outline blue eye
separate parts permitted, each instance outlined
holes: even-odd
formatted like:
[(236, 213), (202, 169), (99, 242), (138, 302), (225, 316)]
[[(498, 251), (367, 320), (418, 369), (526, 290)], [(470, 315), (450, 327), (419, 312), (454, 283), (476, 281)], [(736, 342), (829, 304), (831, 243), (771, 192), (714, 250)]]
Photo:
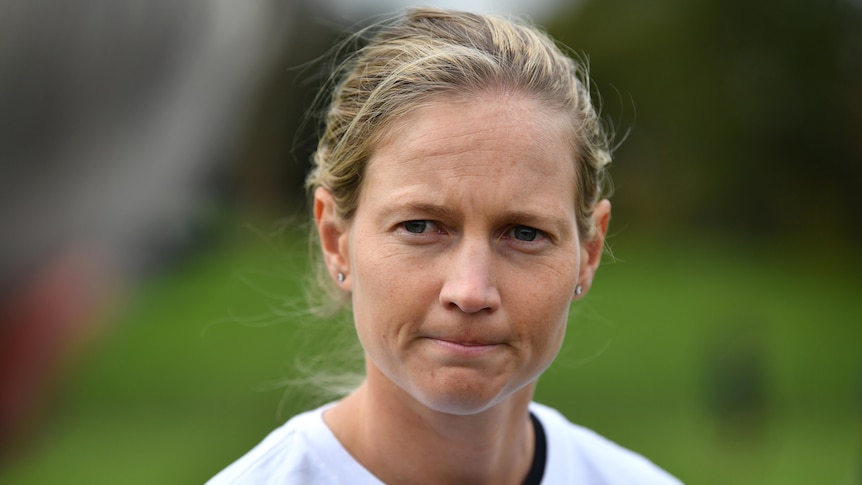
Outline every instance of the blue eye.
[(525, 226), (517, 226), (511, 230), (514, 238), (521, 241), (531, 242), (536, 240), (539, 235), (539, 231), (533, 228)]
[(409, 221), (402, 223), (405, 230), (411, 233), (417, 233), (417, 234), (425, 232), (427, 229), (429, 224), (428, 221), (420, 220), (414, 221)]

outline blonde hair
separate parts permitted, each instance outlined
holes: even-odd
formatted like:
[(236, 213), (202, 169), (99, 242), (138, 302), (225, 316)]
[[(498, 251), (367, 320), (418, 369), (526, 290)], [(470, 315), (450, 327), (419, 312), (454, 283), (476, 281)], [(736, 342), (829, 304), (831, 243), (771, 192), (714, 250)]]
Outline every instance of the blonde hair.
[[(377, 143), (398, 120), (417, 108), (435, 99), (456, 96), (461, 99), (495, 89), (518, 92), (535, 98), (550, 109), (571, 114), (573, 133), (572, 147), (576, 161), (578, 230), (588, 240), (594, 233), (592, 214), (595, 205), (610, 187), (606, 169), (611, 160), (608, 135), (592, 101), (586, 67), (564, 53), (550, 37), (531, 25), (494, 16), (427, 8), (412, 8), (360, 32), (359, 36), (371, 33), (370, 40), (346, 59), (336, 71), (332, 98), (325, 119), (325, 128), (313, 157), (313, 168), (306, 181), (309, 191), (323, 186), (333, 195), (338, 216), (349, 222), (356, 210), (364, 171)], [(327, 275), (318, 282), (330, 283)]]

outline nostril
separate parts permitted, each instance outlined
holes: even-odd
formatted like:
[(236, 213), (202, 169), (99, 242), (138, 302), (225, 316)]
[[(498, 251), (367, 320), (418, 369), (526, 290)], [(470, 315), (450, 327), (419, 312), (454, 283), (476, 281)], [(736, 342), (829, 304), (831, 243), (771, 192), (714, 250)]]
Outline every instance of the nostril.
[(465, 313), (475, 313), (483, 311), (495, 311), (500, 305), (500, 296), (496, 286), (493, 256), (493, 248), (488, 245), (486, 240), (482, 238), (465, 238), (454, 254), (454, 258), (447, 262), (447, 276), (440, 291), (440, 303), (447, 309), (456, 309)]
[(467, 313), (477, 313), (483, 311), (495, 311), (499, 306), (499, 295), (495, 287), (489, 284), (479, 286), (475, 285), (458, 285), (453, 282), (447, 282), (442, 291), (440, 301), (442, 305), (448, 309), (457, 310)]

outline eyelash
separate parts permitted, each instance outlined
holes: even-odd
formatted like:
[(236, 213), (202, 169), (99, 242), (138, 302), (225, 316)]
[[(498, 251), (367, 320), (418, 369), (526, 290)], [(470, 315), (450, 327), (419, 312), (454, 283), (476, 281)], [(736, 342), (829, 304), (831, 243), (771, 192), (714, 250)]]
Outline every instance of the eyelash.
[[(433, 232), (440, 232), (439, 225), (433, 221), (427, 220), (409, 220), (411, 221), (406, 221), (399, 224), (400, 228), (401, 228), (408, 233), (413, 234), (424, 234), (428, 233), (428, 226), (432, 226), (432, 228), (436, 226), (438, 230)], [(425, 224), (419, 232), (411, 231), (408, 226), (417, 224)]]
[[(548, 239), (548, 235), (544, 231), (525, 225), (514, 225), (506, 230), (503, 234), (502, 239), (510, 239), (520, 243), (536, 243)], [(410, 220), (399, 223), (399, 228), (407, 233), (416, 235), (434, 233), (440, 233), (445, 232), (441, 227), (439, 223), (429, 220)], [(527, 230), (532, 232), (533, 239), (519, 239), (516, 234), (523, 230)], [(420, 229), (417, 231), (411, 230), (411, 225), (413, 229)], [(415, 227), (422, 223), (422, 227)]]
[[(515, 225), (508, 230), (504, 233), (504, 237), (513, 239), (519, 242), (528, 243), (533, 243), (548, 238), (547, 234), (540, 230), (529, 226), (523, 225)], [(522, 230), (527, 230), (532, 231), (533, 238), (525, 240), (523, 239), (518, 239), (516, 235), (518, 231)]]

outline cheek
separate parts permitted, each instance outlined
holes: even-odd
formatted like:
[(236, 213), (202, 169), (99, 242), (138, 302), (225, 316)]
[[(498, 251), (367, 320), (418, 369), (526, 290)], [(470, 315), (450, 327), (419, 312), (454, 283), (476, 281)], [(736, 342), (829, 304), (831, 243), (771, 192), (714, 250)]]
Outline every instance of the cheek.
[[(368, 248), (356, 262), (356, 267), (354, 294), (355, 303), (370, 305), (379, 305), (383, 302), (390, 302), (399, 300), (403, 295), (416, 290), (417, 281), (421, 281), (421, 275), (416, 273), (416, 270), (401, 263), (397, 257), (378, 257), (388, 249), (384, 248)], [(398, 306), (387, 308), (376, 308), (377, 311), (389, 310), (398, 311)], [(401, 300), (402, 303), (410, 300)]]
[(550, 308), (539, 316), (539, 322), (532, 332), (533, 336), (532, 341), (533, 348), (540, 353), (549, 355), (552, 359), (560, 349), (566, 331), (568, 315), (568, 303)]
[(532, 347), (535, 351), (551, 357), (555, 356), (559, 349), (565, 335), (569, 311), (576, 283), (576, 268), (566, 267), (566, 271), (557, 271), (550, 273), (545, 273), (543, 277), (531, 280), (520, 288), (519, 297), (519, 321), (525, 322), (520, 329), (526, 340), (530, 341)]
[(561, 312), (557, 311), (552, 314), (543, 315), (545, 324), (542, 328), (541, 333), (534, 331), (530, 346), (529, 354), (531, 357), (531, 374), (535, 377), (537, 377), (546, 371), (554, 361), (559, 353), (566, 333), (568, 312), (567, 309)]
[(384, 244), (359, 244), (354, 247), (353, 256), (354, 267), (352, 299), (353, 312), (359, 334), (364, 346), (369, 338), (388, 340), (394, 338), (391, 334), (403, 331), (419, 318), (415, 313), (426, 308), (429, 296), (434, 292), (430, 290), (430, 275), (424, 273), (422, 269), (397, 256), (397, 249), (391, 248)]
[[(354, 291), (360, 294), (356, 298), (395, 302), (400, 307), (412, 302), (424, 301), (435, 290), (434, 286), (439, 279), (435, 274), (436, 260), (420, 251), (405, 247), (385, 235), (357, 232), (351, 252), (351, 259), (354, 265), (356, 276)], [(388, 309), (396, 312), (397, 307)]]

